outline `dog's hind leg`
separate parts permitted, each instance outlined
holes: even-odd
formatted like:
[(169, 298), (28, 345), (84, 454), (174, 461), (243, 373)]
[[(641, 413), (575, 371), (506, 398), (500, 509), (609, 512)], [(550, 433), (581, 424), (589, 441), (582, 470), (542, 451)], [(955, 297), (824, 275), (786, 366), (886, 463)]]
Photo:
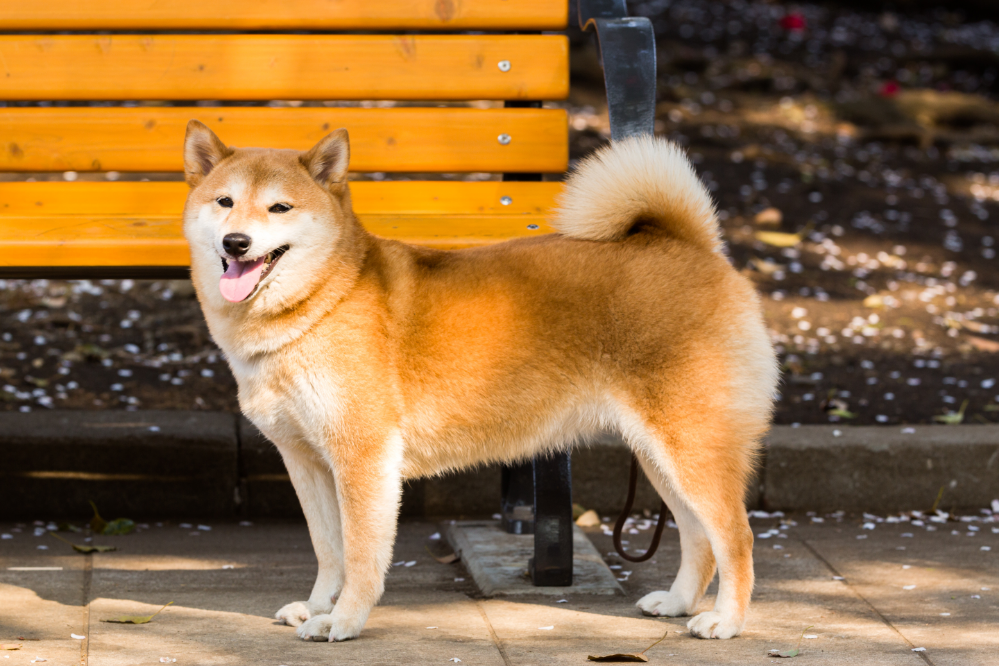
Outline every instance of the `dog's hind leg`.
[(315, 616), (329, 614), (342, 587), (344, 579), (343, 548), (339, 508), (334, 477), (329, 465), (318, 454), (301, 446), (279, 446), (286, 467), (306, 517), (313, 545), (318, 561), (318, 575), (308, 601), (293, 602), (280, 609), (275, 615), (276, 619), (295, 628)]
[[(672, 429), (649, 427), (650, 437), (636, 447), (643, 465), (666, 500), (674, 509), (681, 535), (682, 558), (680, 571), (668, 597), (651, 600), (644, 605), (649, 606), (658, 601), (661, 612), (683, 610), (689, 614), (713, 576), (712, 553), (719, 572), (719, 587), (713, 610), (696, 615), (687, 623), (692, 635), (702, 638), (729, 638), (739, 635), (743, 629), (754, 582), (752, 558), (753, 537), (744, 505), (745, 485), (751, 466), (751, 445), (732, 442), (711, 427), (700, 432), (694, 427)], [(711, 546), (708, 554), (705, 542)]]
[(661, 473), (648, 463), (646, 457), (640, 455), (643, 469), (671, 511), (678, 528), (681, 546), (681, 563), (676, 577), (669, 591), (652, 592), (638, 601), (637, 606), (647, 615), (674, 617), (692, 614), (715, 573), (715, 562), (710, 543), (704, 530), (696, 516), (670, 489)]

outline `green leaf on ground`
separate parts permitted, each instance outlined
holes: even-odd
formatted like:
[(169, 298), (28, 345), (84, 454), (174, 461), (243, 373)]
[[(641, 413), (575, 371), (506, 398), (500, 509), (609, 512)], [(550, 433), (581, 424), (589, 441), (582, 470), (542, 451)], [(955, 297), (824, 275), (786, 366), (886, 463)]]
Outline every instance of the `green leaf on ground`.
[(100, 515), (94, 502), (91, 499), (90, 503), (94, 511), (94, 515), (89, 524), (92, 530), (97, 534), (110, 535), (124, 535), (132, 532), (135, 528), (135, 523), (131, 519), (123, 518), (118, 518), (109, 522), (104, 520)]
[(938, 415), (934, 416), (934, 421), (949, 425), (954, 425), (962, 423), (964, 419), (965, 411), (969, 403), (969, 402), (966, 398), (957, 412), (949, 412), (943, 415)]
[(119, 617), (102, 620), (103, 622), (129, 624), (145, 624), (151, 622), (153, 618), (161, 612), (168, 606), (175, 602), (171, 601), (166, 604), (155, 613), (148, 616), (119, 616)]
[(850, 419), (856, 418), (856, 414), (845, 409), (836, 408), (828, 411), (826, 413), (833, 416), (837, 416), (841, 418)]
[(118, 518), (107, 523), (102, 533), (105, 535), (124, 535), (132, 532), (135, 528), (135, 522), (130, 519), (124, 518)]
[(784, 658), (792, 658), (798, 656), (800, 653), (799, 649), (796, 648), (791, 650), (785, 651), (773, 650), (767, 655), (771, 657)]

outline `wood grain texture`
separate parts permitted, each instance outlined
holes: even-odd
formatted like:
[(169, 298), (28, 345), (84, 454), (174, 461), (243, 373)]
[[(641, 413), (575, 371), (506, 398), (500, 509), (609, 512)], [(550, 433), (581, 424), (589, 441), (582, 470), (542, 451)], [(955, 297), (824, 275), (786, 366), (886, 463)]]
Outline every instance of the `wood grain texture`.
[[(562, 109), (318, 108), (259, 107), (21, 108), (0, 108), (0, 171), (182, 171), (182, 148), (186, 125), (191, 118), (203, 121), (229, 145), (308, 149), (329, 132), (344, 126), (350, 133), (352, 171), (421, 172), (562, 172), (568, 167), (567, 115)], [(498, 141), (498, 136), (505, 133), (512, 138), (505, 146)]]
[[(0, 38), (0, 99), (15, 100), (236, 100), (375, 99), (436, 100), (489, 99), (564, 99), (568, 92), (568, 41), (563, 35), (11, 35)], [(500, 71), (499, 61), (510, 61), (510, 71)]]
[[(189, 259), (187, 245), (181, 231), (181, 213), (188, 188), (184, 183), (0, 183), (0, 266), (187, 266)], [(422, 245), (443, 248), (467, 247), (552, 232), (546, 220), (562, 184), (547, 182), (363, 182), (351, 183), (355, 211), (371, 233)], [(510, 197), (511, 204), (503, 205), (501, 197)]]
[(568, 0), (336, 0), (200, 0), (37, 0), (31, 3), (20, 0), (0, 0), (0, 14), (4, 30), (201, 30), (292, 29), (338, 30), (353, 29), (382, 30), (405, 29), (448, 30), (558, 30), (566, 28), (568, 16)]

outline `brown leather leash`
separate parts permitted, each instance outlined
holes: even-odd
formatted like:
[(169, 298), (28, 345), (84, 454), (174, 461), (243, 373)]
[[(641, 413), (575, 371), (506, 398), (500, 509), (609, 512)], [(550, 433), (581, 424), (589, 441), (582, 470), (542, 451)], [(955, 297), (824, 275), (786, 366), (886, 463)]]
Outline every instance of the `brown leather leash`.
[(650, 559), (655, 553), (659, 545), (666, 520), (668, 509), (666, 503), (662, 500), (657, 525), (649, 548), (642, 556), (632, 556), (626, 552), (621, 543), (621, 534), (632, 508), (636, 491), (639, 464), (634, 454), (632, 455), (628, 495), (625, 505), (615, 525), (613, 532), (613, 542), (616, 550), (620, 557), (630, 562), (639, 563)]

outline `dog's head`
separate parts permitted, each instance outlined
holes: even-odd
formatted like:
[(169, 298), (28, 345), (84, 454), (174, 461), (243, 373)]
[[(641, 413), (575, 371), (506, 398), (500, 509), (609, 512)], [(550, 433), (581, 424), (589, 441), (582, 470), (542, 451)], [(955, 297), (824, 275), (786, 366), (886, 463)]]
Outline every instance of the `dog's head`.
[(192, 277), (203, 305), (232, 314), (265, 316), (287, 310), (307, 298), (329, 279), (334, 256), (343, 254), (343, 244), (351, 242), (354, 225), (347, 180), (349, 149), (347, 130), (341, 129), (329, 134), (307, 152), (288, 150), (227, 147), (209, 128), (194, 119), (188, 124), (184, 152), (185, 176), (190, 188), (184, 215), (184, 231), (191, 249)]

